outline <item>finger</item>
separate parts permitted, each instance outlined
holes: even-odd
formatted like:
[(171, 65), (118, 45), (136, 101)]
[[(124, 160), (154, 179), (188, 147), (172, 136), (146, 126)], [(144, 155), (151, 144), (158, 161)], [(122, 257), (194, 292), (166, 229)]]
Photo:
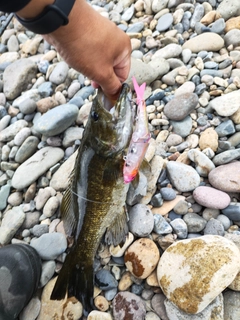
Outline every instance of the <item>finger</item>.
[(96, 82), (92, 80), (91, 83), (92, 87), (94, 87), (96, 89), (100, 87), (100, 85)]

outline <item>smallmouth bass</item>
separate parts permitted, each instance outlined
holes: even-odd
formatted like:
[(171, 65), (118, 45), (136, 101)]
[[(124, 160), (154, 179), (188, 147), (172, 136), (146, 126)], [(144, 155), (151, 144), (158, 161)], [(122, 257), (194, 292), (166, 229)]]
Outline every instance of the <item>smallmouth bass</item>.
[(59, 300), (64, 298), (67, 292), (68, 297), (74, 296), (83, 304), (84, 316), (94, 309), (93, 298), (94, 278), (93, 261), (100, 243), (105, 234), (105, 242), (115, 246), (124, 241), (128, 232), (127, 217), (125, 210), (125, 201), (128, 188), (123, 179), (123, 167), (124, 163), (123, 154), (130, 142), (132, 131), (132, 114), (130, 96), (130, 87), (123, 83), (120, 95), (111, 113), (104, 107), (108, 103), (102, 91), (98, 88), (98, 93), (93, 102), (89, 117), (87, 122), (70, 181), (69, 187), (64, 194), (61, 206), (61, 213), (66, 235), (74, 238), (74, 243), (67, 255), (51, 295), (51, 300)]

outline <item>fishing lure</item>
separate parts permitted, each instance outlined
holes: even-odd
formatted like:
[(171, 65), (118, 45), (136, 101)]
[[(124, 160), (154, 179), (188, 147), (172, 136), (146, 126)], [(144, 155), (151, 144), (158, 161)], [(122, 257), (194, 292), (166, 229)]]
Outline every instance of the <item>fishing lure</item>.
[(137, 110), (136, 127), (133, 133), (128, 150), (127, 154), (124, 158), (125, 161), (123, 169), (123, 177), (125, 183), (130, 183), (136, 176), (139, 170), (139, 168), (143, 160), (148, 147), (149, 141), (151, 136), (149, 131), (148, 124), (147, 114), (146, 109), (146, 105), (144, 99), (144, 94), (146, 83), (143, 83), (140, 87), (135, 78), (135, 77), (132, 78), (135, 92), (137, 96), (136, 100), (137, 104)]

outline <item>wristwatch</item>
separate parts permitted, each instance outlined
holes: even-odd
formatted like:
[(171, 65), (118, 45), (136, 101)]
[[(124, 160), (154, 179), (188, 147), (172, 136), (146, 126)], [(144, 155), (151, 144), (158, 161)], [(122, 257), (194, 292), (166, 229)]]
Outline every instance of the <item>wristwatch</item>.
[(20, 23), (25, 27), (31, 31), (38, 34), (47, 34), (53, 32), (61, 26), (68, 24), (69, 21), (68, 16), (76, 0), (57, 0), (52, 4), (46, 6), (41, 14), (36, 17), (32, 19), (26, 19), (20, 18), (16, 13), (15, 16)]

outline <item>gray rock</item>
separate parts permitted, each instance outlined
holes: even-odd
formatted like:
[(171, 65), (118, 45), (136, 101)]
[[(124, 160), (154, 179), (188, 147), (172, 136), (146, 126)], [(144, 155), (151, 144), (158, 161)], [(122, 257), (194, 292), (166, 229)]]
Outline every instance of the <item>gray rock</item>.
[(166, 310), (164, 302), (166, 300), (166, 296), (162, 293), (159, 293), (154, 295), (151, 301), (151, 306), (152, 308), (160, 318), (162, 320), (169, 320), (166, 313)]
[(149, 235), (152, 232), (154, 224), (154, 218), (152, 213), (148, 206), (144, 204), (137, 204), (129, 209), (129, 224), (128, 222), (129, 227), (129, 231), (133, 233), (136, 236), (141, 237), (145, 237)]
[(167, 163), (167, 169), (171, 183), (175, 186), (178, 191), (183, 192), (191, 191), (195, 189), (200, 183), (200, 177), (196, 171), (190, 166), (179, 162), (171, 161)]
[(159, 235), (168, 234), (172, 232), (172, 228), (168, 222), (167, 222), (165, 218), (158, 214), (154, 214), (154, 229), (153, 227), (154, 232), (158, 234)]
[(160, 32), (168, 30), (171, 25), (172, 25), (173, 21), (173, 17), (171, 13), (166, 13), (168, 14), (165, 14), (158, 19), (158, 24), (157, 22), (156, 30), (158, 30)]
[(224, 137), (232, 134), (236, 132), (236, 131), (233, 121), (229, 119), (230, 120), (223, 121), (220, 125), (215, 128), (215, 130), (217, 133), (219, 137)]
[(44, 287), (53, 276), (55, 272), (56, 265), (55, 261), (44, 261), (42, 264), (42, 271), (40, 281), (40, 287)]
[[(28, 126), (28, 125), (27, 121), (23, 120), (18, 120), (4, 129), (0, 131), (0, 141), (4, 142), (11, 141), (21, 129)], [(1, 120), (2, 121), (5, 117)]]
[(46, 224), (38, 224), (34, 226), (31, 231), (32, 231), (32, 233), (35, 237), (39, 237), (43, 235), (44, 234), (48, 233), (49, 229), (49, 226)]
[(57, 163), (58, 161), (62, 159), (64, 155), (64, 151), (62, 149), (58, 148), (49, 147), (45, 147), (40, 150), (27, 160), (19, 166), (17, 170), (16, 170), (12, 179), (12, 186), (17, 189), (21, 190), (28, 186), (34, 182), (44, 173), (51, 167)]
[(220, 1), (220, 3), (217, 9), (217, 12), (220, 13), (220, 14), (225, 21), (226, 21), (230, 18), (235, 16), (239, 16), (240, 14), (240, 4), (238, 0), (232, 0), (230, 1), (226, 0), (222, 0), (224, 1)]
[(164, 108), (164, 114), (171, 120), (179, 121), (182, 120), (192, 112), (196, 107), (198, 103), (198, 96), (194, 93), (184, 93), (186, 94), (179, 95), (175, 97), (166, 104)]
[(66, 62), (64, 61), (60, 61), (53, 70), (51, 74), (50, 75), (49, 80), (53, 83), (57, 85), (58, 85), (64, 82), (67, 76), (69, 68)]
[(183, 219), (177, 218), (170, 222), (171, 226), (172, 226), (173, 230), (176, 234), (179, 239), (183, 239), (187, 238), (188, 233), (188, 229), (187, 225)]
[(115, 297), (112, 303), (113, 307), (113, 315), (115, 320), (119, 320), (131, 318), (131, 320), (136, 320), (145, 319), (146, 311), (146, 309), (145, 304), (141, 298), (134, 294), (126, 291), (127, 292), (119, 292)]
[(156, 51), (152, 57), (152, 60), (156, 59), (161, 58), (167, 59), (176, 57), (180, 56), (182, 52), (182, 48), (181, 46), (177, 44), (171, 43), (160, 49)]
[(190, 22), (190, 26), (193, 30), (194, 29), (197, 22), (199, 22), (204, 15), (204, 9), (203, 5), (202, 5), (198, 3), (196, 3), (195, 9)]
[(218, 154), (212, 159), (214, 164), (217, 166), (225, 164), (231, 162), (240, 158), (240, 148), (237, 149), (229, 150), (222, 152), (219, 154)]
[(22, 163), (25, 161), (34, 154), (37, 149), (38, 143), (39, 143), (39, 139), (37, 137), (33, 136), (29, 136), (23, 143), (18, 150), (15, 156), (15, 161), (18, 163)]
[(173, 120), (170, 122), (173, 127), (173, 131), (174, 133), (179, 135), (183, 137), (184, 138), (188, 136), (191, 132), (192, 126), (192, 118), (189, 116), (187, 116), (187, 117), (180, 121), (173, 121)]
[(207, 223), (204, 229), (204, 235), (215, 235), (224, 236), (225, 233), (224, 228), (222, 224), (219, 220), (211, 218)]
[(240, 221), (240, 203), (238, 202), (234, 203), (236, 202), (231, 202), (229, 206), (222, 210), (222, 213), (227, 216), (230, 220), (235, 221)]
[(78, 110), (77, 106), (70, 104), (64, 104), (50, 110), (40, 117), (34, 124), (34, 129), (38, 132), (46, 136), (53, 136), (58, 134), (66, 130), (76, 119), (78, 114)]
[(8, 244), (16, 233), (23, 223), (25, 218), (25, 214), (20, 206), (16, 207), (14, 207), (10, 210), (8, 210), (4, 215), (0, 228), (0, 242), (3, 246), (4, 245)]
[(189, 159), (195, 163), (195, 166), (196, 170), (200, 176), (205, 177), (207, 177), (210, 171), (215, 168), (215, 165), (216, 163), (212, 161), (202, 152), (196, 149), (192, 149), (188, 151), (188, 155)]
[(189, 234), (190, 233), (196, 233), (202, 231), (205, 227), (207, 223), (207, 221), (197, 214), (195, 213), (186, 213), (188, 214), (184, 215), (183, 219), (187, 225)]
[(171, 188), (165, 187), (164, 187), (160, 189), (160, 193), (161, 193), (163, 199), (167, 201), (170, 201), (175, 199), (176, 197), (176, 191)]
[(47, 233), (38, 238), (33, 238), (30, 243), (31, 246), (36, 249), (42, 260), (53, 260), (55, 259), (66, 250), (67, 246), (67, 241), (65, 237), (62, 233), (54, 232), (56, 233)]
[(4, 210), (6, 208), (7, 204), (7, 200), (10, 193), (11, 187), (11, 185), (10, 184), (6, 184), (2, 186), (0, 190), (0, 210)]
[(189, 206), (187, 202), (188, 201), (182, 200), (180, 200), (174, 207), (173, 209), (175, 213), (179, 215), (183, 215), (187, 213), (189, 208)]
[(230, 290), (225, 292), (224, 293), (223, 295), (224, 299), (224, 319), (234, 320), (240, 318), (240, 292)]
[(37, 71), (37, 67), (35, 63), (31, 60), (27, 59), (20, 59), (10, 64), (5, 70), (3, 74), (4, 90), (7, 99), (11, 100), (15, 99), (18, 95), (20, 95), (22, 91), (25, 91), (27, 87), (31, 82), (31, 81), (36, 75)]
[(135, 23), (131, 25), (130, 25), (126, 31), (128, 33), (137, 33), (142, 31), (144, 27), (144, 23), (140, 21)]
[(114, 277), (109, 270), (103, 269), (102, 269), (97, 272), (96, 271), (95, 278), (95, 283), (100, 289), (106, 291), (104, 290), (109, 290), (117, 287), (118, 286), (118, 282), (117, 281)]

